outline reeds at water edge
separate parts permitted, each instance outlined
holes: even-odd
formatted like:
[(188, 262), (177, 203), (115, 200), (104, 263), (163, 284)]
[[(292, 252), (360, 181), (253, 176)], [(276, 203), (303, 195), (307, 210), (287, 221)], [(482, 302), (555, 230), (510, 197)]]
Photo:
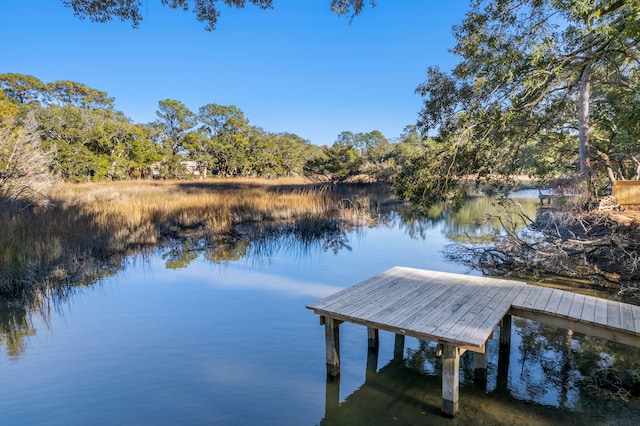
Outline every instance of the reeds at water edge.
[[(214, 179), (199, 181), (128, 181), (101, 183), (59, 184), (52, 186), (46, 196), (47, 201), (34, 204), (30, 209), (17, 211), (0, 204), (0, 293), (16, 292), (24, 288), (83, 282), (99, 277), (109, 267), (109, 263), (137, 249), (158, 245), (171, 239), (198, 238), (213, 243), (234, 238), (256, 225), (275, 224), (291, 225), (301, 221), (310, 222), (330, 219), (352, 224), (365, 224), (371, 217), (370, 189), (363, 190), (361, 186), (318, 184), (300, 178), (274, 180), (240, 179)], [(390, 195), (389, 188), (381, 187), (375, 190), (387, 199)]]

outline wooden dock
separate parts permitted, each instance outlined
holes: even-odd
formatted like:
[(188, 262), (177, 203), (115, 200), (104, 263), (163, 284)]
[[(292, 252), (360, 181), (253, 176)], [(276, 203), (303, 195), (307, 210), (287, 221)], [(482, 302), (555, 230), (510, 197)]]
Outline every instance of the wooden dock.
[(500, 338), (501, 346), (510, 344), (511, 314), (634, 346), (640, 346), (640, 306), (636, 306), (561, 290), (529, 285), (523, 282), (399, 267), (395, 267), (385, 272), (325, 298), (307, 307), (320, 316), (321, 324), (325, 325), (327, 372), (331, 377), (340, 375), (339, 324), (346, 321), (368, 327), (369, 347), (378, 347), (378, 329), (396, 333), (396, 345), (405, 336), (438, 342), (443, 358), (442, 388), (443, 392), (443, 412), (453, 416), (458, 408), (459, 356), (467, 350), (473, 351), (477, 378), (486, 378), (487, 355), (486, 344), (497, 325), (501, 325)]

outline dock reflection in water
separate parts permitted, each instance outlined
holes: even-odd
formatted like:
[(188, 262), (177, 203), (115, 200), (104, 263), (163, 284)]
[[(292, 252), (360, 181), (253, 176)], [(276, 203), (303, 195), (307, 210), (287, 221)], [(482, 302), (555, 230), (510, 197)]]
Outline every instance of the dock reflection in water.
[[(441, 358), (437, 354), (437, 344), (409, 338), (411, 347), (406, 348), (401, 358), (397, 353), (382, 368), (377, 368), (378, 350), (368, 349), (364, 383), (340, 400), (340, 378), (327, 377), (326, 390), (325, 415), (319, 424), (327, 426), (365, 424), (374, 426), (396, 424), (462, 425), (471, 424), (509, 425), (514, 424), (539, 425), (561, 424), (592, 425), (637, 425), (640, 418), (640, 407), (638, 403), (610, 399), (605, 405), (599, 396), (578, 385), (577, 379), (581, 378), (585, 360), (592, 359), (596, 352), (604, 350), (602, 346), (592, 347), (593, 341), (589, 337), (514, 317), (511, 354), (499, 354), (499, 336), (489, 341), (489, 366), (486, 384), (474, 382), (473, 354), (469, 351), (462, 355), (460, 363), (460, 411), (454, 419), (441, 414), (442, 397)], [(624, 350), (624, 345), (599, 341), (604, 346), (613, 345), (613, 350)], [(394, 345), (392, 337), (387, 336), (387, 344)], [(631, 349), (636, 357), (638, 350)], [(631, 355), (627, 350), (623, 357)]]

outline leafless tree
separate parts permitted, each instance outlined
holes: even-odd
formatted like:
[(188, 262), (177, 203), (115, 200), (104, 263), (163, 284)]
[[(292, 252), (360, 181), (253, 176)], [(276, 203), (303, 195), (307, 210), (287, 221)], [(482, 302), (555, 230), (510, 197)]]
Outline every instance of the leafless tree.
[(0, 202), (19, 205), (24, 208), (42, 197), (43, 189), (52, 182), (53, 176), (50, 170), (53, 163), (54, 149), (45, 149), (38, 134), (33, 116), (29, 115), (21, 125), (17, 125), (14, 120), (5, 118), (0, 123)]

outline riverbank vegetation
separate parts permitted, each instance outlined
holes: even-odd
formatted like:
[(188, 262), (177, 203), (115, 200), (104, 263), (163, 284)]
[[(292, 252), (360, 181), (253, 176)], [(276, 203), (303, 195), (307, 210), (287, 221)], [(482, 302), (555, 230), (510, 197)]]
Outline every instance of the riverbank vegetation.
[[(34, 76), (12, 73), (0, 74), (0, 116), (3, 128), (13, 132), (19, 129), (27, 129), (39, 138), (41, 149), (51, 154), (47, 166), (51, 175), (61, 180), (72, 182), (91, 182), (137, 179), (188, 179), (213, 177), (262, 177), (267, 178), (321, 175), (336, 181), (344, 181), (359, 176), (365, 180), (388, 180), (426, 148), (428, 139), (419, 136), (414, 126), (410, 126), (393, 142), (376, 130), (355, 133), (347, 130), (340, 133), (330, 146), (317, 146), (297, 135), (289, 133), (271, 133), (252, 125), (241, 109), (234, 105), (207, 104), (193, 111), (177, 99), (167, 99), (158, 101), (157, 120), (150, 123), (134, 123), (122, 112), (115, 109), (115, 100), (105, 92), (74, 81), (43, 82)], [(18, 171), (32, 170), (27, 154)], [(11, 144), (2, 139), (2, 144), (11, 148)]]
[[(218, 177), (266, 178), (304, 176), (339, 182), (359, 180), (391, 183), (399, 199), (427, 205), (441, 202), (458, 205), (471, 193), (483, 188), (508, 192), (522, 175), (547, 183), (562, 174), (575, 176), (576, 191), (587, 199), (579, 208), (596, 205), (592, 200), (610, 192), (614, 180), (637, 178), (640, 139), (638, 91), (640, 76), (638, 1), (605, 0), (591, 2), (509, 1), (474, 2), (462, 23), (454, 29), (456, 44), (452, 50), (460, 62), (447, 74), (435, 66), (428, 69), (427, 80), (415, 90), (425, 101), (416, 126), (410, 126), (394, 141), (377, 132), (341, 132), (331, 146), (314, 146), (297, 134), (270, 133), (253, 126), (238, 106), (209, 103), (193, 111), (176, 99), (159, 100), (154, 123), (133, 123), (106, 92), (71, 81), (42, 82), (37, 77), (14, 73), (0, 74), (0, 117), (2, 121), (0, 189), (10, 220), (73, 206), (75, 216), (88, 214), (95, 220), (96, 234), (109, 241), (106, 252), (153, 243), (161, 235), (173, 235), (197, 228), (223, 232), (228, 223), (243, 217), (241, 213), (214, 214), (209, 206), (171, 207), (143, 213), (134, 228), (118, 212), (85, 212), (86, 205), (54, 197), (35, 185), (37, 178), (70, 182), (116, 182), (137, 179), (167, 180)], [(582, 226), (590, 220), (566, 210), (569, 220), (554, 220), (552, 228), (566, 226), (557, 235), (571, 234), (574, 220)], [(19, 250), (6, 250), (14, 265), (24, 265), (38, 271)], [(360, 11), (364, 2), (343, 2), (336, 12)], [(254, 205), (257, 221), (273, 219), (262, 208)], [(611, 251), (606, 264), (618, 262), (620, 258)], [(630, 229), (608, 227), (609, 233)], [(533, 262), (529, 268), (540, 269), (542, 264)], [(112, 223), (108, 233), (101, 221)], [(104, 10), (104, 20), (115, 10)], [(617, 273), (614, 268), (602, 269), (607, 273)], [(596, 257), (607, 255), (599, 250)]]
[(237, 240), (256, 232), (258, 228), (276, 227), (285, 228), (304, 222), (310, 229), (330, 220), (337, 221), (343, 226), (367, 224), (373, 203), (380, 203), (392, 196), (389, 187), (377, 187), (378, 200), (371, 200), (366, 187), (348, 184), (337, 186), (315, 183), (302, 179), (272, 180), (242, 179), (212, 179), (205, 181), (144, 181), (76, 184), (60, 183), (51, 186), (40, 201), (31, 203), (28, 208), (14, 209), (8, 203), (1, 206), (0, 223), (0, 292), (20, 292), (33, 287), (86, 282), (118, 267), (122, 256), (140, 248), (151, 247), (168, 242), (189, 240), (201, 245), (215, 245)]

